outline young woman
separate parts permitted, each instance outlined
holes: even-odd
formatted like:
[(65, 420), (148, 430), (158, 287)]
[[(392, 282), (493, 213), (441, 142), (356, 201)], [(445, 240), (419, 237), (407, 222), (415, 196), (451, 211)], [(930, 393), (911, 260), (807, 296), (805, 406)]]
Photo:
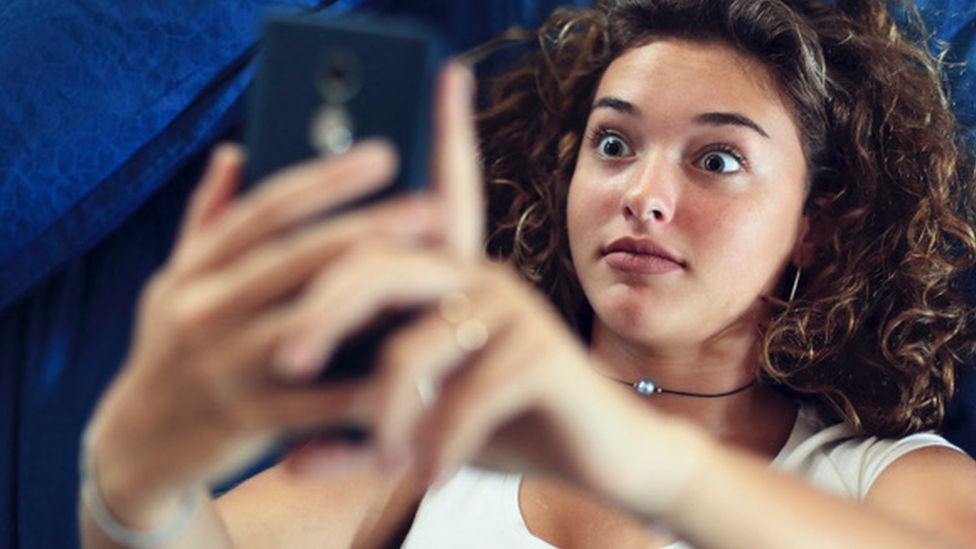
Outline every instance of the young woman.
[[(342, 157), (295, 167), (242, 199), (231, 199), (243, 159), (233, 146), (219, 149), (191, 205), (174, 255), (145, 291), (135, 343), (128, 362), (98, 408), (86, 436), (81, 518), (85, 546), (248, 547), (683, 547), (926, 547), (976, 544), (976, 465), (934, 433), (953, 390), (954, 372), (969, 351), (971, 314), (953, 288), (976, 252), (969, 212), (970, 178), (933, 59), (899, 35), (880, 2), (865, 0), (838, 7), (776, 0), (635, 0), (602, 2), (591, 10), (559, 10), (539, 32), (540, 51), (495, 83), (480, 129), (493, 230), (488, 247), (503, 262), (481, 259), (481, 179), (470, 115), (471, 79), (456, 65), (444, 71), (439, 106), (436, 194), (377, 205), (303, 225), (311, 216), (380, 187), (395, 172), (395, 160), (384, 144), (366, 143)], [(422, 314), (383, 344), (376, 374), (365, 382), (320, 387), (306, 383), (344, 337), (389, 308), (420, 308)], [(212, 503), (203, 486), (237, 469), (287, 432), (338, 420), (366, 422), (375, 436), (368, 449), (312, 443)]]

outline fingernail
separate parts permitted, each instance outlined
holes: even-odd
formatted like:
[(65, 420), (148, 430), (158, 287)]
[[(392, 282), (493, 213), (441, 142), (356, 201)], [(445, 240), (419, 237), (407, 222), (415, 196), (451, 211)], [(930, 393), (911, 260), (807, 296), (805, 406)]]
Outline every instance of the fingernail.
[(394, 145), (388, 140), (381, 138), (369, 138), (357, 143), (349, 152), (357, 151), (363, 154), (371, 154), (376, 152), (385, 153), (393, 153), (395, 149)]
[(345, 155), (360, 155), (365, 156), (372, 161), (374, 156), (383, 158), (381, 164), (388, 163), (395, 167), (399, 161), (397, 150), (394, 144), (387, 140), (379, 138), (371, 138), (358, 143), (345, 153)]
[(237, 145), (232, 143), (222, 143), (216, 147), (215, 156), (224, 162), (230, 162), (238, 160), (242, 154), (241, 148)]
[(473, 73), (469, 67), (461, 61), (455, 60), (453, 63), (453, 69), (458, 75), (458, 79), (461, 86), (466, 95), (466, 98), (469, 98), (475, 94), (476, 82)]
[(213, 149), (203, 176), (203, 180), (208, 180), (212, 178), (229, 162), (230, 154), (229, 150), (230, 146), (226, 144), (220, 144)]

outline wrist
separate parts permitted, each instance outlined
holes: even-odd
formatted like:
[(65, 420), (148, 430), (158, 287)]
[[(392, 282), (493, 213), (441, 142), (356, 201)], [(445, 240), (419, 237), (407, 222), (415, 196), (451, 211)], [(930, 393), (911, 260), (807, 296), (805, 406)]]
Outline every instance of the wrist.
[[(619, 388), (602, 381), (593, 384), (589, 396), (595, 407), (604, 413), (574, 421), (574, 430), (579, 432), (579, 473), (575, 479), (586, 489), (600, 494), (635, 514), (653, 520), (664, 519), (681, 500), (707, 465), (716, 445), (708, 433), (690, 421), (651, 409), (643, 402), (633, 398), (622, 398)], [(601, 389), (604, 385), (608, 388), (605, 392)]]
[[(152, 498), (135, 497), (126, 499), (117, 495), (112, 498), (106, 498), (104, 489), (100, 482), (99, 468), (95, 455), (95, 432), (90, 426), (82, 436), (79, 467), (80, 489), (80, 500), (83, 508), (92, 521), (109, 539), (123, 546), (139, 548), (164, 545), (180, 537), (191, 524), (207, 495), (203, 487), (186, 488), (169, 496), (157, 494)], [(131, 490), (121, 490), (116, 493), (123, 495), (137, 493)]]
[(165, 522), (177, 512), (191, 487), (168, 485), (153, 471), (154, 467), (143, 460), (144, 451), (132, 452), (139, 445), (127, 439), (123, 431), (115, 431), (111, 426), (93, 422), (83, 435), (80, 451), (80, 465), (82, 489), (92, 491), (110, 514), (121, 522), (134, 528), (147, 529)]
[(711, 459), (715, 444), (711, 437), (697, 425), (686, 420), (655, 413), (652, 427), (645, 434), (639, 455), (646, 456), (633, 465), (631, 480), (618, 488), (619, 496), (628, 508), (647, 518), (670, 524), (673, 514), (679, 511), (686, 497)]
[(190, 484), (175, 482), (167, 472), (172, 465), (167, 453), (154, 445), (159, 438), (160, 429), (153, 424), (153, 398), (141, 398), (138, 405), (132, 405), (133, 399), (130, 395), (141, 395), (145, 392), (131, 390), (131, 381), (123, 374), (109, 389), (84, 432), (81, 449), (82, 466), (87, 466), (89, 475), (97, 480), (98, 491), (107, 508), (120, 518), (134, 526), (150, 526), (171, 512)]
[(662, 475), (657, 481), (661, 488), (654, 504), (654, 515), (674, 528), (676, 518), (682, 515), (693, 496), (699, 482), (718, 457), (720, 446), (713, 437), (698, 425), (683, 419), (672, 421), (670, 437), (672, 441), (667, 447), (672, 462), (670, 472)]

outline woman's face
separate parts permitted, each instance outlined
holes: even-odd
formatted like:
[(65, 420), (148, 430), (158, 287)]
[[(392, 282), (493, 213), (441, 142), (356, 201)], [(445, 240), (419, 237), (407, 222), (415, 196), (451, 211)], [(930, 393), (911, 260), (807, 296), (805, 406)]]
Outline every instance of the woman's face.
[(772, 294), (807, 226), (803, 214), (806, 166), (798, 130), (767, 69), (754, 60), (722, 44), (666, 39), (627, 51), (611, 63), (599, 85), (569, 191), (568, 224), (571, 253), (582, 287), (595, 313), (595, 328), (651, 348), (694, 347), (728, 336), (754, 338), (763, 310), (759, 296)]

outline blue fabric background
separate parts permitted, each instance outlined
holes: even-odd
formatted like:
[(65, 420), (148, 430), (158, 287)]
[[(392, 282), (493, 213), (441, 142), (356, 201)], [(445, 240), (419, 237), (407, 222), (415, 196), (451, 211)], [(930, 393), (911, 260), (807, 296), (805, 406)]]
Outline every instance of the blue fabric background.
[(249, 81), (259, 18), (266, 9), (343, 11), (365, 9), (413, 13), (443, 27), (459, 50), (485, 40), (512, 23), (534, 25), (556, 2), (418, 2), (282, 0), (223, 2), (130, 0), (123, 5), (109, 0), (7, 0), (0, 13), (0, 75), (0, 217), (0, 547), (51, 548), (76, 547), (75, 506), (78, 436), (96, 400), (122, 361), (128, 344), (134, 304), (145, 278), (165, 259), (189, 189), (198, 176), (205, 151), (221, 136), (234, 137), (241, 118), (243, 92)]
[[(221, 136), (234, 136), (240, 121), (242, 94), (249, 80), (259, 15), (266, 9), (344, 11), (358, 8), (407, 13), (427, 18), (445, 30), (458, 50), (477, 44), (515, 23), (533, 26), (558, 2), (553, 0), (520, 1), (378, 0), (254, 0), (218, 3), (197, 1), (7, 0), (0, 11), (0, 167), (0, 547), (51, 548), (76, 547), (75, 502), (78, 436), (97, 398), (122, 361), (128, 344), (134, 302), (145, 279), (165, 258), (188, 191), (197, 178), (206, 149)], [(930, 26), (953, 45), (951, 59), (976, 61), (976, 7), (967, 0), (928, 0), (921, 3)], [(976, 451), (976, 379), (967, 378), (969, 398), (958, 400), (948, 429), (955, 440)], [(969, 69), (952, 71), (955, 103), (964, 125), (976, 127), (975, 77)]]

